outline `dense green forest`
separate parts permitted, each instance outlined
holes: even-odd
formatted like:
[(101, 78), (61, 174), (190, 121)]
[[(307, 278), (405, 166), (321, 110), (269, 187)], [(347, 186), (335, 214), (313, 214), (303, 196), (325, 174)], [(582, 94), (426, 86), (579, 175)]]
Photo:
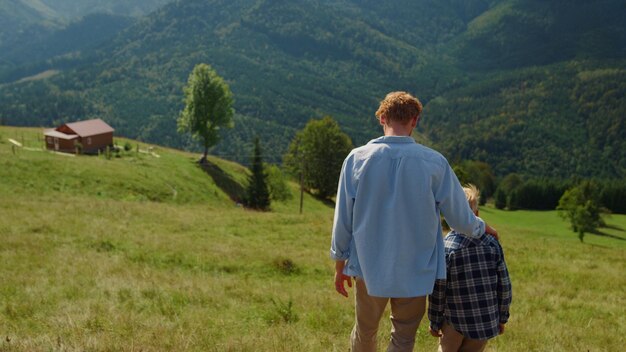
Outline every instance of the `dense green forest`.
[(111, 0), (107, 1), (95, 0), (0, 0), (0, 75), (0, 83), (22, 75), (51, 66), (65, 68), (70, 67), (69, 63), (60, 64), (58, 59), (51, 62), (45, 61), (58, 56), (72, 55), (75, 63), (77, 54), (81, 54), (109, 39), (131, 23), (131, 19), (145, 15), (170, 1), (171, 0)]
[(140, 16), (145, 15), (155, 10), (159, 7), (174, 0), (82, 0), (78, 1), (74, 0), (21, 0), (27, 3), (43, 3), (49, 8), (53, 10), (56, 15), (65, 18), (75, 18), (94, 13), (105, 13), (132, 16)]
[[(626, 96), (626, 25), (621, 1), (588, 2), (521, 0), (428, 0), (354, 1), (345, 0), (291, 1), (179, 0), (127, 26), (122, 21), (110, 38), (101, 37), (97, 47), (77, 46), (70, 52), (8, 67), (0, 67), (0, 123), (17, 125), (46, 126), (77, 119), (100, 116), (114, 126), (118, 134), (171, 146), (192, 148), (190, 138), (176, 134), (175, 121), (182, 107), (182, 86), (196, 63), (209, 63), (228, 82), (235, 96), (235, 128), (226, 132), (213, 153), (238, 161), (248, 161), (254, 134), (262, 137), (268, 161), (279, 162), (294, 134), (312, 118), (332, 115), (357, 146), (380, 133), (373, 114), (380, 99), (390, 90), (407, 90), (418, 96), (426, 106), (420, 130), (428, 144), (442, 151), (451, 161), (476, 160), (488, 163), (498, 177), (514, 172), (529, 176), (563, 178), (573, 175), (612, 178), (624, 176), (626, 165), (624, 156)], [(54, 70), (49, 78), (22, 80), (46, 70)], [(19, 53), (38, 47), (26, 42), (13, 50)], [(53, 48), (63, 48), (61, 35)]]
[[(125, 16), (104, 14), (97, 13), (88, 15), (59, 29), (53, 30), (41, 30), (36, 33), (24, 33), (13, 39), (13, 43), (8, 43), (2, 46), (0, 53), (0, 82), (6, 83), (18, 80), (32, 73), (42, 72), (48, 69), (62, 69), (71, 67), (81, 60), (88, 61), (90, 53), (100, 44), (112, 38), (134, 22), (133, 18)], [(15, 43), (20, 41), (25, 41), (20, 46)]]
[[(11, 19), (12, 23), (22, 25), (36, 23), (42, 20), (70, 20), (79, 18), (89, 14), (98, 13), (102, 13), (132, 16), (142, 16), (173, 0), (83, 0), (78, 1), (74, 0), (0, 0), (0, 17), (4, 20)], [(3, 23), (8, 27), (9, 23)]]

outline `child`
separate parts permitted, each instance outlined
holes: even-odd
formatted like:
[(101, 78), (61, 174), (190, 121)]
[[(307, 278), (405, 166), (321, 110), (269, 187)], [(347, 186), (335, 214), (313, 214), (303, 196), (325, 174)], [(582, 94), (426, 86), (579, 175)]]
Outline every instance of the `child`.
[[(488, 340), (504, 332), (504, 328), (509, 316), (509, 306), (511, 302), (511, 286), (502, 248), (495, 237), (484, 235), (479, 238), (467, 237), (452, 230), (445, 238), (445, 247), (447, 271), (447, 280), (436, 280), (433, 292), (429, 297), (429, 306), (430, 334), (440, 338), (440, 352), (460, 351), (483, 351)], [(464, 190), (472, 211), (478, 216), (478, 207), (479, 191), (474, 185), (468, 185)]]

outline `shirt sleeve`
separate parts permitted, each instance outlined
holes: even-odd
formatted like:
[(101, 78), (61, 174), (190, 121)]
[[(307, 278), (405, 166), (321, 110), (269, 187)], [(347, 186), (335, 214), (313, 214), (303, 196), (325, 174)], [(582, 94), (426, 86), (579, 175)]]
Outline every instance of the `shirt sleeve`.
[(350, 254), (350, 245), (352, 238), (352, 218), (355, 192), (351, 172), (351, 160), (349, 155), (344, 162), (341, 170), (336, 199), (336, 204), (332, 232), (332, 236), (330, 252), (330, 257), (334, 260), (347, 260)]
[(446, 161), (443, 173), (439, 183), (435, 189), (435, 199), (449, 226), (454, 230), (467, 236), (477, 238), (484, 234), (485, 230), (485, 224), (483, 220), (474, 215), (469, 205), (459, 181), (448, 163)]
[(445, 298), (446, 290), (446, 280), (439, 279), (435, 281), (434, 288), (432, 294), (428, 298), (428, 317), (430, 322), (430, 326), (432, 330), (436, 331), (440, 330), (443, 324), (444, 316), (445, 303), (446, 297)]
[(509, 317), (509, 308), (512, 301), (512, 288), (508, 271), (504, 258), (503, 253), (501, 247), (500, 248), (501, 259), (498, 263), (497, 272), (498, 276), (497, 293), (499, 309), (499, 315), (500, 323), (504, 324), (508, 321)]

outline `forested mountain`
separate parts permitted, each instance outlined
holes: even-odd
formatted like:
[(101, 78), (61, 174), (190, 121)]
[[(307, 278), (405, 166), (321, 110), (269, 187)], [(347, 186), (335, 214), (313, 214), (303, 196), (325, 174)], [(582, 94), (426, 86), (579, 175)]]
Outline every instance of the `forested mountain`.
[(95, 0), (0, 0), (0, 83), (14, 77), (31, 73), (46, 66), (60, 65), (62, 69), (68, 66), (67, 62), (60, 64), (58, 59), (55, 63), (44, 64), (43, 61), (62, 55), (72, 54), (75, 62), (77, 54), (84, 54), (85, 50), (98, 45), (110, 38), (131, 23), (133, 18), (145, 15), (172, 0), (111, 0), (107, 1)]
[(28, 32), (17, 35), (11, 44), (0, 46), (0, 83), (10, 82), (47, 69), (60, 69), (71, 66), (83, 58), (89, 61), (88, 57), (92, 51), (104, 42), (112, 38), (122, 30), (131, 25), (135, 21), (131, 17), (98, 13), (88, 15), (59, 29), (47, 28), (49, 29), (30, 27), (35, 32)]
[[(22, 34), (37, 34), (43, 31), (61, 28), (66, 24), (77, 20), (89, 14), (100, 13), (128, 16), (140, 16), (145, 15), (172, 0), (109, 0), (105, 1), (94, 0), (0, 0), (0, 46), (18, 36), (24, 41), (28, 41), (28, 37)], [(18, 46), (18, 42), (11, 42)]]
[(446, 53), (454, 58), (455, 66), (464, 72), (466, 80), (460, 87), (443, 92), (427, 105), (426, 133), (448, 157), (455, 159), (474, 159), (488, 162), (500, 176), (515, 171), (538, 176), (569, 177), (573, 175), (623, 177), (626, 169), (626, 56), (626, 19), (623, 15), (626, 6), (618, 1), (538, 1), (502, 1), (470, 22), (466, 30), (445, 46)]
[(104, 13), (131, 16), (140, 16), (145, 15), (155, 10), (165, 4), (174, 0), (82, 0), (21, 0), (27, 2), (39, 2), (43, 3), (55, 11), (56, 14), (62, 17), (70, 19), (84, 16), (88, 14), (99, 13)]
[(103, 13), (130, 16), (141, 16), (146, 14), (173, 0), (108, 0), (104, 1), (100, 0), (0, 0), (0, 18), (12, 18), (19, 23), (35, 23), (43, 19), (71, 20), (79, 18), (89, 14), (98, 13)]
[[(236, 123), (234, 130), (227, 131), (215, 152), (240, 161), (249, 159), (252, 136), (260, 135), (271, 160), (278, 161), (295, 131), (312, 118), (331, 114), (358, 145), (380, 133), (373, 114), (385, 92), (401, 89), (415, 93), (426, 105), (422, 126), (427, 139), (451, 159), (473, 159), (489, 162), (499, 176), (512, 172), (534, 175), (563, 177), (573, 175), (613, 177), (624, 176), (624, 114), (626, 29), (621, 1), (457, 0), (333, 0), (304, 1), (272, 0), (180, 0), (167, 5), (130, 26), (86, 57), (58, 57), (47, 60), (45, 68), (63, 71), (49, 79), (6, 84), (0, 87), (0, 118), (3, 123), (25, 125), (49, 125), (68, 120), (98, 116), (114, 124), (119, 134), (174, 146), (191, 146), (188, 140), (177, 135), (174, 122), (182, 106), (182, 87), (195, 63), (210, 63), (230, 85), (235, 95)], [(12, 81), (37, 73), (31, 64), (31, 70), (12, 69)]]
[(9, 0), (0, 0), (0, 48), (8, 47), (10, 45), (17, 46), (20, 42), (14, 41), (15, 37), (24, 34), (33, 34), (45, 31), (46, 27), (52, 25), (49, 20), (52, 14), (45, 9), (39, 9), (29, 6), (21, 1)]

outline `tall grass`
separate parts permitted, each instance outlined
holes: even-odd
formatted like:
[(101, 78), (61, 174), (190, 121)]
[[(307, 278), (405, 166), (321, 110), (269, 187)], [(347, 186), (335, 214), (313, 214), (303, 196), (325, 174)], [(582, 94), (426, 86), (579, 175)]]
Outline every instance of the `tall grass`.
[[(0, 351), (346, 351), (353, 320), (353, 302), (334, 293), (332, 285), (333, 264), (328, 258), (332, 208), (307, 196), (303, 215), (298, 214), (298, 199), (273, 204), (272, 213), (249, 212), (233, 203), (194, 162), (198, 156), (158, 147), (159, 158), (127, 155), (109, 160), (97, 157), (66, 157), (48, 153), (22, 150), (14, 157), (9, 144), (0, 142)], [(626, 343), (625, 258), (626, 240), (588, 235), (582, 245), (555, 212), (506, 212), (483, 207), (481, 215), (500, 231), (514, 290), (511, 320), (506, 333), (492, 342), (488, 351), (620, 351)], [(436, 350), (436, 340), (428, 335), (426, 319), (419, 330), (416, 350)], [(246, 170), (234, 164), (216, 159), (215, 163), (235, 180), (245, 180)], [(626, 239), (626, 216), (611, 216), (609, 233)], [(381, 324), (379, 345), (382, 351), (389, 336), (389, 322), (385, 319)], [(0, 128), (0, 136), (5, 139), (23, 130)], [(175, 186), (179, 194), (175, 199), (164, 183)]]

